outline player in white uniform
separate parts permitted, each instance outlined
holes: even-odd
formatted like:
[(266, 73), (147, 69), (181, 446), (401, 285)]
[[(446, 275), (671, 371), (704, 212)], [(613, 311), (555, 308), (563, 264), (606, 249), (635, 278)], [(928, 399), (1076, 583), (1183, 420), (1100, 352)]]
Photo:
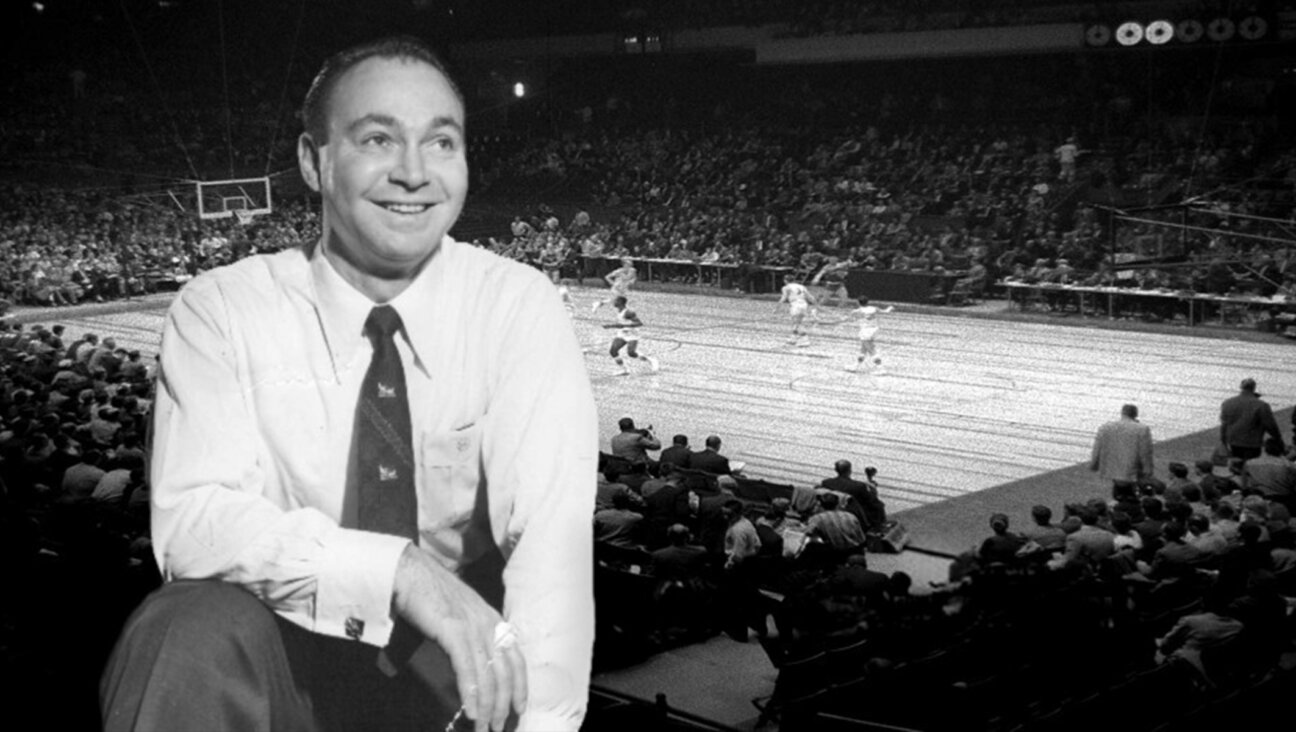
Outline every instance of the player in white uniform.
[(794, 275), (789, 274), (785, 276), (785, 282), (778, 305), (789, 303), (789, 312), (792, 322), (792, 332), (787, 344), (792, 345), (808, 345), (809, 332), (805, 327), (806, 317), (811, 314), (815, 301), (814, 297), (805, 286), (795, 281)]
[(591, 308), (591, 312), (596, 312), (603, 304), (610, 304), (614, 305), (617, 298), (627, 298), (630, 288), (637, 280), (637, 271), (631, 258), (627, 257), (622, 259), (622, 266), (603, 277), (611, 289), (609, 295), (606, 299), (594, 302)]
[(569, 278), (562, 278), (558, 283), (557, 290), (567, 314), (571, 317), (575, 318), (575, 304), (571, 294), (570, 287), (572, 283)]
[(879, 329), (877, 315), (892, 312), (895, 307), (889, 306), (883, 310), (869, 304), (868, 297), (860, 297), (858, 301), (860, 306), (850, 314), (858, 320), (860, 348), (855, 365), (846, 368), (851, 371), (856, 371), (868, 362), (868, 367), (876, 367), (875, 373), (884, 373), (881, 363), (881, 357), (877, 354), (875, 338)]
[(624, 376), (630, 373), (621, 354), (623, 349), (630, 358), (645, 361), (653, 372), (658, 371), (660, 365), (656, 358), (639, 353), (638, 348), (640, 337), (637, 329), (642, 328), (643, 324), (637, 314), (629, 309), (625, 296), (616, 296), (611, 303), (617, 311), (617, 322), (603, 327), (617, 331), (611, 343), (609, 352)]

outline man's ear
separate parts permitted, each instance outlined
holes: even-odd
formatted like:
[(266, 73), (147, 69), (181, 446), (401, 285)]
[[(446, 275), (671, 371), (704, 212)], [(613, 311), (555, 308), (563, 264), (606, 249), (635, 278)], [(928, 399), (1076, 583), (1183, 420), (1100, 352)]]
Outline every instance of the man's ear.
[(297, 152), (300, 172), (305, 183), (315, 192), (319, 192), (321, 187), (320, 182), (321, 174), (320, 165), (319, 148), (308, 133), (302, 133), (298, 138)]

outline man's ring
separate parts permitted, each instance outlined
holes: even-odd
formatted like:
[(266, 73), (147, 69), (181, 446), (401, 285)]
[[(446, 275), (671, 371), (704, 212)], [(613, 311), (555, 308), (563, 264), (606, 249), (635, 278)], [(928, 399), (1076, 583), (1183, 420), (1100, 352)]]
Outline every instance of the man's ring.
[(494, 647), (497, 649), (508, 649), (516, 646), (517, 642), (517, 630), (513, 625), (507, 622), (500, 622), (495, 626), (494, 633)]

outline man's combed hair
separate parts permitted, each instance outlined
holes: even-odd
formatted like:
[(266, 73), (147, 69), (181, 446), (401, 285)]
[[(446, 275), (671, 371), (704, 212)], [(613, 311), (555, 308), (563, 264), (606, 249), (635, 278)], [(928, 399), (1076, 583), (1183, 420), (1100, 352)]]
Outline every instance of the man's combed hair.
[(345, 73), (361, 63), (371, 58), (411, 60), (426, 63), (441, 72), (459, 101), (463, 104), (463, 95), (440, 57), (424, 41), (412, 36), (394, 36), (379, 39), (348, 48), (327, 59), (315, 77), (305, 97), (300, 114), (305, 130), (318, 145), (326, 144), (328, 140), (327, 110), (330, 97), (338, 81)]

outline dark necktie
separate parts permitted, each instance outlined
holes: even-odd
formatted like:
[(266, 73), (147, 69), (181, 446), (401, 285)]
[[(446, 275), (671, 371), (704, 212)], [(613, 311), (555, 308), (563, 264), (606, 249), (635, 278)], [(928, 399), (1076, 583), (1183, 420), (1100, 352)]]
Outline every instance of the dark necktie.
[(417, 540), (417, 512), (411, 422), (403, 368), (393, 336), (403, 328), (399, 314), (391, 306), (379, 306), (371, 310), (363, 329), (372, 344), (374, 353), (358, 398), (353, 442), (358, 492), (358, 528)]

